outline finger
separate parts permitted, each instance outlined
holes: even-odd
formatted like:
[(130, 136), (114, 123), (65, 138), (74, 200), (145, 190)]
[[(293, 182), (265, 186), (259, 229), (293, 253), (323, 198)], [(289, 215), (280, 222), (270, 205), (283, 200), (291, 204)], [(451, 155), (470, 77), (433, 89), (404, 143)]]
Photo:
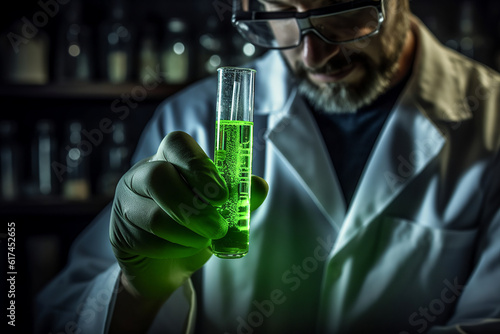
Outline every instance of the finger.
[(181, 225), (175, 221), (152, 199), (146, 197), (138, 196), (134, 193), (130, 191), (128, 193), (121, 196), (119, 202), (115, 202), (114, 209), (117, 214), (123, 217), (127, 216), (127, 221), (132, 224), (141, 229), (146, 233), (151, 233), (167, 241), (184, 246), (200, 249), (208, 246), (211, 240), (204, 237)]
[(250, 209), (252, 211), (258, 208), (264, 201), (267, 196), (269, 188), (267, 182), (263, 179), (255, 175), (252, 175), (251, 186)]
[(227, 201), (228, 195), (227, 188), (224, 180), (219, 174), (216, 167), (213, 162), (193, 138), (185, 132), (177, 131), (168, 134), (162, 142), (155, 157), (157, 159), (163, 159), (173, 164), (188, 184), (192, 186), (192, 190), (205, 201), (215, 206), (220, 206)]
[(111, 219), (112, 228), (110, 230), (110, 241), (113, 247), (113, 251), (118, 259), (125, 260), (132, 255), (139, 255), (143, 257), (156, 259), (181, 258), (193, 255), (201, 250), (198, 248), (183, 246), (163, 239), (153, 234), (144, 231), (133, 224), (127, 216), (113, 215)]
[(209, 239), (220, 238), (227, 232), (227, 223), (214, 207), (200, 200), (198, 196), (191, 191), (190, 187), (180, 175), (175, 167), (170, 163), (166, 161), (150, 161), (143, 163), (124, 175), (120, 183), (124, 183), (119, 188), (126, 188), (138, 195), (150, 198), (155, 201), (157, 205), (175, 221), (204, 237)]

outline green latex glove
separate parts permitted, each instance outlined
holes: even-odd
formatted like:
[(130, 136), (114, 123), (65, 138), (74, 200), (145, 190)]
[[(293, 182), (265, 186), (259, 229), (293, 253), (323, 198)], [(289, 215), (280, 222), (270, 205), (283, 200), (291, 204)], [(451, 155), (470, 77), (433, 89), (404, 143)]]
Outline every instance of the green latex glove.
[[(122, 283), (127, 290), (134, 295), (153, 300), (165, 300), (211, 257), (209, 247), (211, 240), (223, 237), (227, 231), (227, 223), (215, 209), (226, 201), (228, 196), (226, 186), (213, 163), (192, 137), (183, 132), (173, 132), (166, 136), (160, 145), (155, 155), (136, 164), (124, 175), (117, 186), (110, 222), (110, 241), (116, 257), (122, 269)], [(252, 175), (251, 204), (251, 211), (261, 205), (267, 195), (268, 185), (262, 178)]]

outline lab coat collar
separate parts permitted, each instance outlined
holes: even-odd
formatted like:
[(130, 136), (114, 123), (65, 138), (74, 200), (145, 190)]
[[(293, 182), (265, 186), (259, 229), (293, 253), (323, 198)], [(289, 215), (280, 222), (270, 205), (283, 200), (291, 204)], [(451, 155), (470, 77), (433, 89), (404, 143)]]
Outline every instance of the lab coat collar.
[(385, 124), (362, 174), (351, 205), (347, 213), (337, 242), (335, 246), (336, 251), (340, 250), (359, 230), (376, 220), (397, 198), (407, 187), (410, 183), (418, 181), (424, 171), (440, 153), (445, 143), (446, 139), (439, 130), (423, 113), (421, 108), (411, 103), (403, 97)]
[(467, 79), (464, 75), (459, 75), (460, 70), (457, 65), (458, 59), (453, 53), (439, 42), (436, 38), (424, 25), (418, 18), (412, 15), (411, 18), (411, 25), (416, 37), (417, 43), (417, 51), (415, 56), (414, 65), (413, 76), (408, 85), (415, 104), (421, 106), (421, 111), (425, 115), (444, 133), (445, 124), (449, 122), (457, 122), (466, 120), (472, 117), (472, 113), (466, 99)]
[[(316, 123), (305, 102), (298, 94), (294, 78), (279, 51), (269, 51), (261, 62), (257, 62), (256, 89), (254, 115), (269, 115), (265, 137), (272, 143), (300, 181), (320, 210), (335, 228), (339, 229), (345, 216), (346, 208), (343, 195), (330, 158)], [(259, 72), (267, 74), (259, 77)]]
[(281, 155), (321, 211), (334, 227), (338, 230), (344, 219), (346, 209), (342, 191), (320, 131), (312, 115), (308, 110), (304, 100), (294, 91), (283, 111), (271, 114), (268, 122), (269, 130), (266, 135), (267, 139), (271, 142)]
[[(270, 51), (255, 65), (257, 69), (256, 80), (256, 91), (254, 111), (254, 116), (265, 115), (269, 117), (265, 136), (275, 147), (284, 160), (298, 177), (304, 187), (318, 207), (334, 227), (339, 228), (344, 218), (346, 209), (344, 199), (327, 150), (315, 121), (304, 101), (297, 93), (297, 89), (290, 71), (279, 51)], [(259, 76), (259, 72), (267, 74)]]

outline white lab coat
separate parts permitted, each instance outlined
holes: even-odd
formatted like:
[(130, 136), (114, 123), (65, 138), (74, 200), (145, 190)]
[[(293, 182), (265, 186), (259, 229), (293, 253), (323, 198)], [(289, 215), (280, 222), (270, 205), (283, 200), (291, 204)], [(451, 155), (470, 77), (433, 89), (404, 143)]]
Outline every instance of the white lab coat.
[[(200, 293), (196, 299), (190, 280), (164, 305), (150, 331), (154, 333), (174, 333), (183, 331), (187, 320), (189, 331), (197, 320), (200, 333), (422, 333), (432, 328), (431, 333), (500, 333), (500, 78), (497, 73), (442, 47), (417, 19), (413, 18), (413, 28), (417, 34), (418, 48), (412, 76), (380, 134), (361, 177), (350, 208), (346, 208), (336, 174), (316, 123), (301, 97), (297, 95), (293, 82), (278, 52), (270, 52), (257, 63), (253, 173), (264, 177), (270, 185), (269, 195), (263, 205), (252, 214), (250, 252), (244, 259), (222, 260), (214, 257), (204, 266)], [(68, 267), (39, 297), (38, 329), (55, 332), (81, 329), (84, 334), (104, 332), (113, 306), (119, 270), (108, 242), (109, 207), (75, 243)], [(174, 130), (183, 130), (192, 135), (209, 154), (213, 154), (216, 78), (210, 78), (169, 99), (161, 105), (146, 129), (137, 149), (135, 160), (152, 155), (165, 135)]]

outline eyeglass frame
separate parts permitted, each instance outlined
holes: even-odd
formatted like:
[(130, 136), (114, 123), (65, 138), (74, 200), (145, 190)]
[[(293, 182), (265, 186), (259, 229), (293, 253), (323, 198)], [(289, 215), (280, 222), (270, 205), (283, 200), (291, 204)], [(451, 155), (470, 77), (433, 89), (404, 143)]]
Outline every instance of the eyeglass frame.
[[(243, 11), (241, 8), (241, 0), (233, 0), (232, 25), (236, 27), (239, 22), (246, 21), (261, 21), (285, 19), (295, 18), (300, 33), (300, 37), (296, 45), (283, 47), (266, 47), (264, 48), (282, 50), (298, 47), (302, 42), (305, 34), (312, 32), (326, 43), (336, 45), (341, 45), (360, 41), (371, 37), (379, 33), (383, 22), (385, 21), (385, 0), (355, 0), (344, 3), (338, 3), (302, 12), (276, 11), (272, 12), (254, 11)], [(349, 12), (366, 7), (375, 7), (379, 15), (376, 29), (372, 32), (366, 35), (350, 40), (338, 42), (332, 42), (325, 37), (314, 27), (310, 21), (309, 17), (318, 17)]]

